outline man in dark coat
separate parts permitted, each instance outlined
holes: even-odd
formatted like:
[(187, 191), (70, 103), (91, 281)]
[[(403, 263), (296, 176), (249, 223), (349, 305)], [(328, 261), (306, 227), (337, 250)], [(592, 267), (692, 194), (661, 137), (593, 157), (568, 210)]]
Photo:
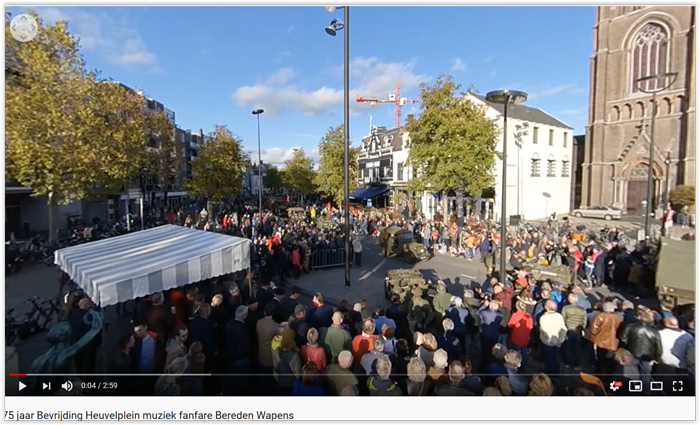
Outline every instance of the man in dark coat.
[(314, 307), (308, 310), (306, 318), (310, 326), (319, 329), (329, 327), (332, 323), (332, 316), (334, 312), (334, 308), (331, 306), (325, 303), (324, 297), (320, 292), (316, 292), (313, 298)]
[(290, 295), (282, 300), (281, 315), (284, 319), (283, 321), (288, 321), (289, 319), (294, 313), (295, 307), (300, 304), (297, 300), (301, 293), (300, 287), (294, 286), (291, 291)]
[(248, 390), (249, 376), (251, 369), (251, 364), (252, 346), (248, 326), (245, 321), (248, 315), (248, 306), (241, 305), (236, 310), (235, 317), (226, 324), (225, 336), (226, 345), (225, 354), (228, 366), (228, 372), (232, 375), (227, 377), (224, 386), (224, 391), (225, 395), (245, 395)]
[(205, 371), (209, 372), (213, 370), (218, 349), (216, 338), (216, 330), (214, 324), (209, 318), (211, 314), (211, 305), (206, 303), (199, 306), (196, 316), (190, 320), (190, 343), (195, 342), (199, 342), (202, 344), (203, 352), (205, 355)]

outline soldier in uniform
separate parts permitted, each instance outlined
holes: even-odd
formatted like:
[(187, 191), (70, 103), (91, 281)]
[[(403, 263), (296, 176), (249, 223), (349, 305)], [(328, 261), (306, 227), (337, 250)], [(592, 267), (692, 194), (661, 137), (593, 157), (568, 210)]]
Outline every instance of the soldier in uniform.
[(385, 257), (387, 257), (391, 254), (393, 253), (393, 249), (394, 243), (395, 238), (394, 235), (390, 235), (387, 239), (385, 247), (384, 246), (385, 254), (384, 252)]
[(443, 281), (438, 281), (437, 286), (437, 293), (434, 297), (433, 302), (433, 307), (436, 313), (437, 320), (442, 321), (442, 317), (445, 313), (445, 309), (451, 305), (451, 301), (452, 295), (447, 292), (447, 288)]
[(410, 328), (412, 332), (420, 331), (425, 332), (428, 324), (432, 324), (435, 316), (431, 306), (427, 300), (423, 299), (423, 292), (419, 287), (413, 290), (413, 297), (409, 299), (407, 308)]

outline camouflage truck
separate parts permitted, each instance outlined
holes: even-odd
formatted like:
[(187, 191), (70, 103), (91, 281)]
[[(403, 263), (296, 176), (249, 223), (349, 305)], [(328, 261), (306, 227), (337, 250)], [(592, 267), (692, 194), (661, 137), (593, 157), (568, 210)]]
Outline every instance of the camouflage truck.
[(676, 307), (695, 303), (695, 241), (687, 240), (676, 240), (668, 238), (661, 238), (656, 259), (656, 280), (655, 285), (658, 297), (673, 302)]
[(420, 271), (409, 269), (395, 269), (387, 271), (385, 282), (385, 295), (386, 299), (390, 299), (393, 294), (399, 295), (400, 301), (403, 304), (406, 300), (411, 298), (414, 289), (418, 288), (425, 292), (429, 290), (430, 285), (426, 281)]

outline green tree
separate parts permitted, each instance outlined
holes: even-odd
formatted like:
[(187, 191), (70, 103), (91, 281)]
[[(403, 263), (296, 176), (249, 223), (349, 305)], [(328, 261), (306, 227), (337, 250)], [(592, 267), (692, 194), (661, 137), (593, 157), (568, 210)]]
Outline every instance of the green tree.
[(185, 185), (186, 190), (193, 195), (210, 198), (220, 198), (229, 196), (241, 192), (244, 173), (249, 163), (249, 159), (242, 146), (242, 140), (225, 126), (216, 126), (215, 131), (210, 133), (208, 141), (202, 147), (197, 158), (192, 161), (192, 175)]
[(695, 187), (686, 185), (679, 185), (674, 188), (670, 193), (670, 201), (674, 208), (679, 210), (686, 206), (689, 207), (695, 205)]
[[(344, 198), (344, 146), (343, 125), (335, 127), (331, 127), (319, 143), (319, 149), (320, 159), (317, 173), (314, 179), (314, 181), (319, 191), (323, 191), (331, 195), (335, 201), (337, 205), (341, 205)], [(349, 153), (349, 189), (351, 193), (357, 187), (358, 161), (359, 150), (350, 146)]]
[(281, 189), (283, 186), (282, 174), (278, 168), (273, 165), (269, 165), (263, 179), (263, 183), (264, 187), (269, 189), (276, 190)]
[(437, 191), (455, 190), (457, 196), (458, 220), (462, 224), (464, 213), (464, 193), (479, 194), (494, 184), (493, 170), (498, 153), (496, 149), (497, 125), (485, 116), (485, 108), (472, 102), (466, 97), (467, 93), (459, 93), (460, 87), (451, 76), (443, 74), (431, 85), (421, 84), (421, 112), (419, 117), (408, 124), (406, 128), (410, 136), (410, 147), (407, 163), (414, 171), (411, 179), (408, 183), (410, 189), (414, 191), (432, 190)]
[(314, 191), (315, 187), (314, 179), (315, 173), (313, 166), (313, 162), (310, 158), (306, 156), (303, 148), (295, 149), (292, 158), (285, 161), (285, 165), (283, 177), (284, 186), (289, 189), (299, 194), (305, 195)]
[(87, 71), (79, 49), (79, 40), (68, 31), (66, 22), (59, 21), (52, 25), (46, 25), (35, 12), (29, 10), (39, 25), (37, 35), (31, 42), (19, 43), (11, 36), (9, 24), (10, 14), (6, 15), (5, 51), (12, 59), (6, 63), (13, 69), (5, 82), (6, 92), (6, 177), (32, 189), (32, 197), (46, 196), (49, 209), (49, 237), (53, 240), (56, 235), (55, 206), (97, 194), (112, 193), (137, 171), (143, 157), (148, 138), (146, 132), (147, 116), (140, 96), (117, 83), (100, 79), (97, 74)]

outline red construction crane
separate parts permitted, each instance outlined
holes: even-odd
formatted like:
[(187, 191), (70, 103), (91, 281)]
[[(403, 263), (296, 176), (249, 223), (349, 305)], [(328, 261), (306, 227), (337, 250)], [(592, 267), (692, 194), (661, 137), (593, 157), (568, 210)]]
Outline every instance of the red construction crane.
[(401, 127), (401, 111), (403, 106), (408, 103), (421, 103), (421, 99), (414, 99), (402, 98), (400, 94), (400, 83), (396, 83), (396, 90), (395, 94), (389, 95), (388, 99), (368, 98), (361, 97), (360, 94), (356, 95), (356, 102), (365, 103), (372, 105), (376, 105), (378, 103), (393, 103), (395, 106), (395, 128)]

